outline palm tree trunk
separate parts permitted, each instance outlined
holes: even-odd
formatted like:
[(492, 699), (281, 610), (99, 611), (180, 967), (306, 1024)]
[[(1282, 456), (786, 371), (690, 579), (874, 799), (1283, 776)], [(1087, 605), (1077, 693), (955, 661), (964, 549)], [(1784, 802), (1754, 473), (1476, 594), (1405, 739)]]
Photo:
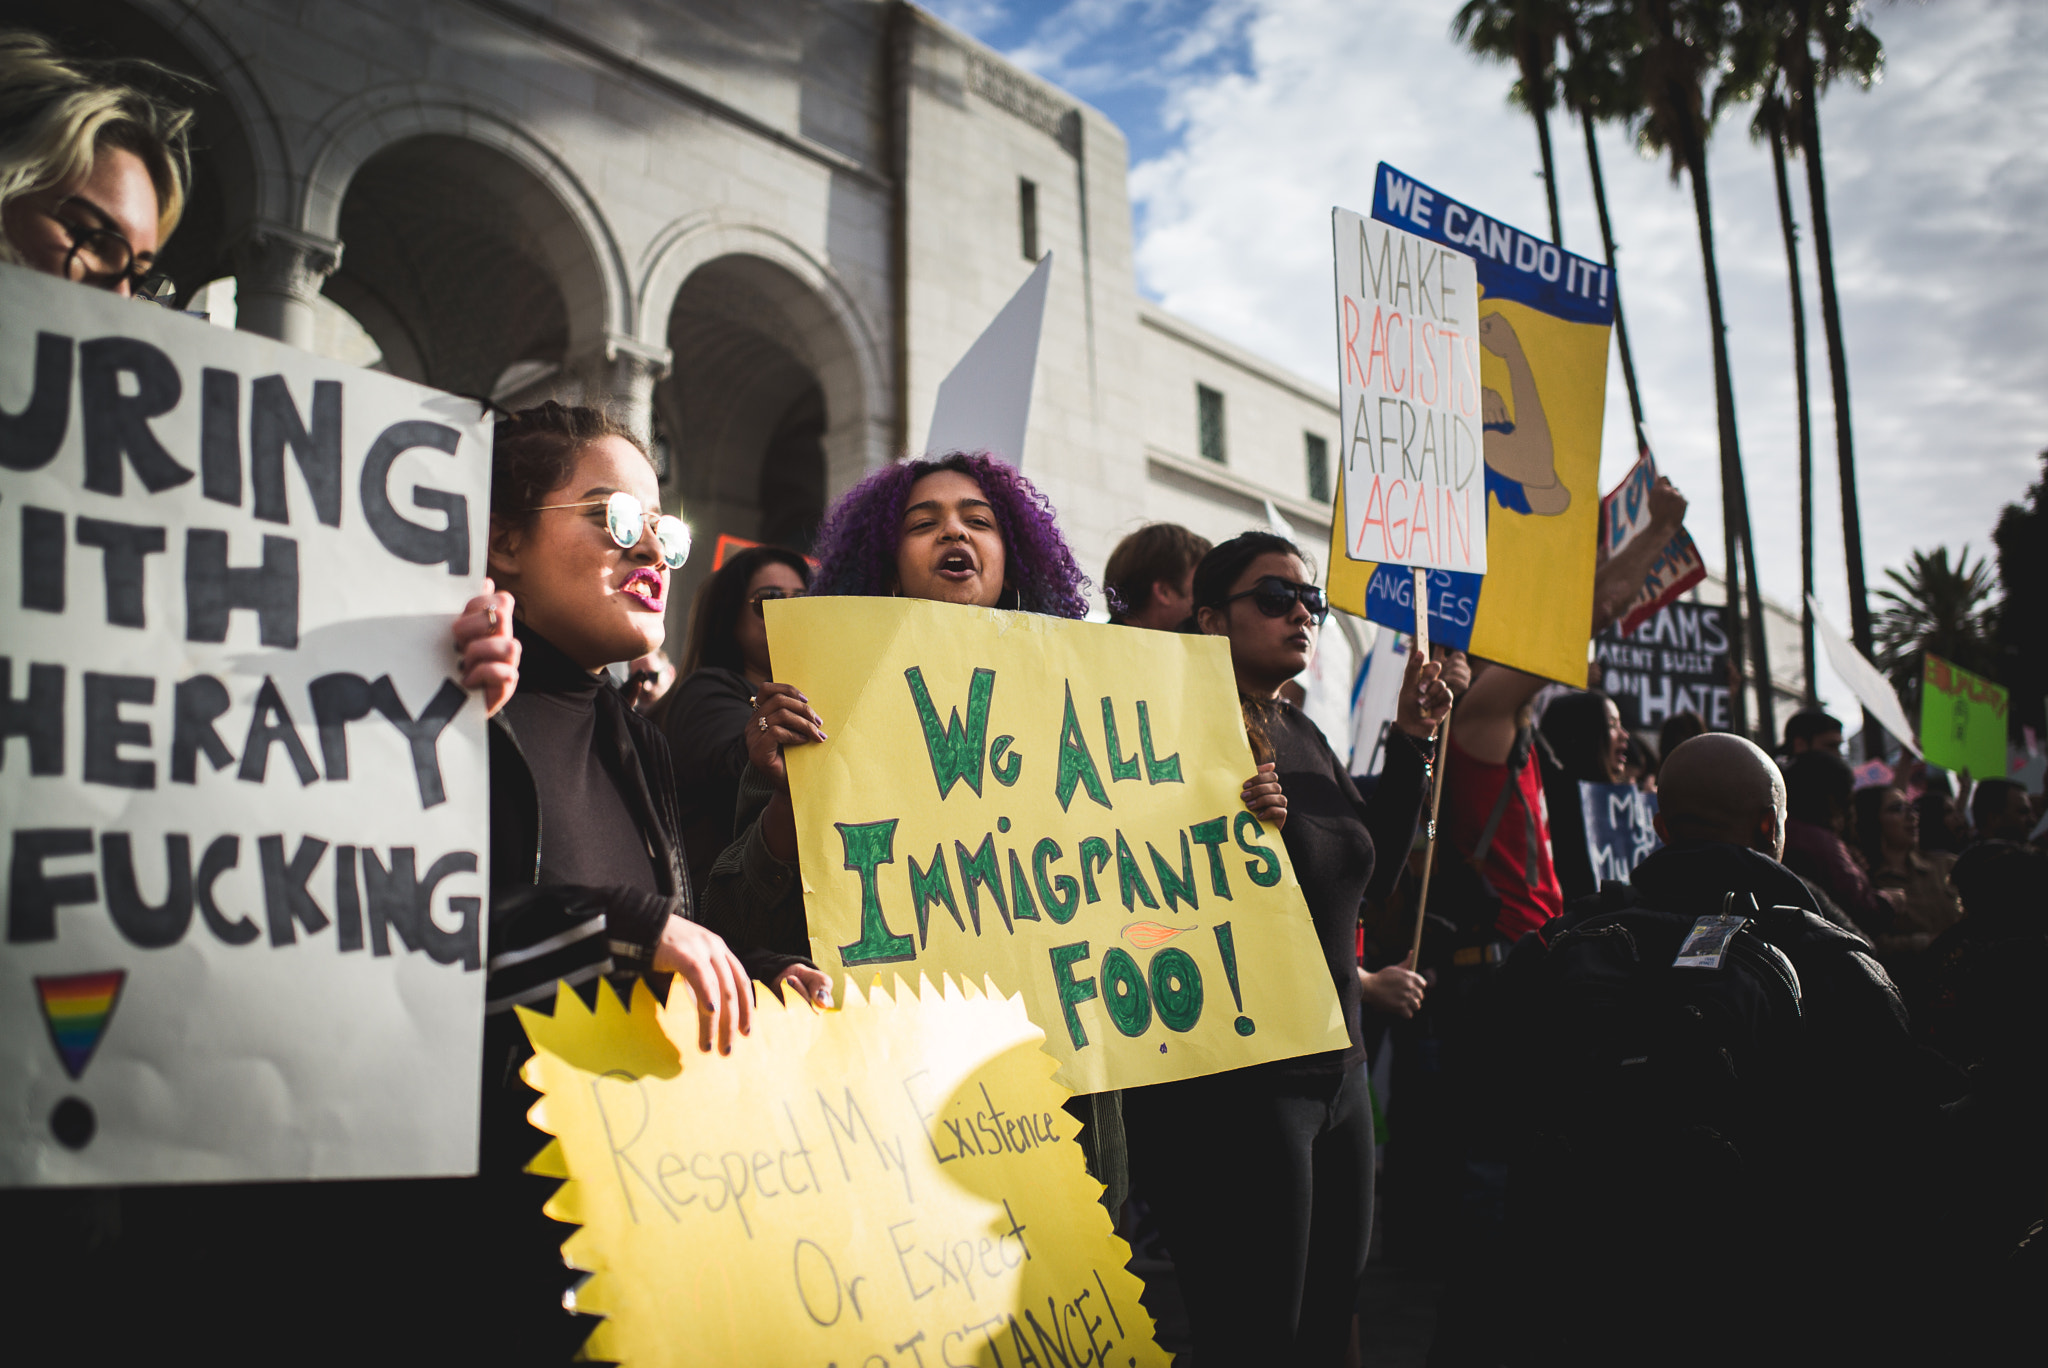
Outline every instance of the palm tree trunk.
[[(1766, 742), (1774, 741), (1770, 684), (1760, 591), (1757, 583), (1746, 493), (1740, 455), (1721, 295), (1719, 286), (1704, 149), (1696, 127), (1683, 131), (1683, 153), (1695, 202), (1709, 310), (1723, 485), (1724, 539), (1727, 552), (1730, 608), (1738, 615), (1737, 630), (1731, 634), (1731, 660), (1741, 678), (1743, 662), (1737, 657), (1743, 635), (1739, 618), (1748, 616), (1748, 644), (1755, 669), (1754, 681), (1759, 705), (1758, 726)], [(1742, 567), (1746, 572), (1746, 613), (1737, 607), (1734, 587), (1738, 547), (1742, 550)], [(1737, 701), (1734, 720), (1738, 731), (1748, 730), (1746, 705)], [(1740, 690), (1735, 690), (1730, 701), (1740, 700)]]
[(1644, 427), (1644, 414), (1619, 293), (1616, 253), (1604, 188), (1604, 179), (1596, 143), (1594, 123), (1590, 112), (1582, 110), (1580, 116), (1607, 266), (1612, 278), (1614, 322), (1622, 369), (1634, 422), (1639, 452), (1647, 448)]
[(1531, 112), (1537, 129), (1553, 244), (1562, 249), (1563, 241), (1554, 162), (1546, 107), (1533, 108)]
[(1800, 509), (1802, 655), (1806, 700), (1809, 705), (1817, 703), (1814, 623), (1810, 603), (1814, 590), (1813, 497), (1810, 406), (1803, 293), (1796, 245), (1797, 239), (1785, 162), (1784, 132), (1781, 125), (1771, 129), (1771, 146), (1781, 224), (1787, 257), (1790, 289), (1798, 429)]
[[(1868, 605), (1855, 468), (1847, 370), (1832, 255), (1832, 247), (1811, 66), (1799, 71), (1802, 117), (1799, 121), (1814, 234), (1824, 331), (1828, 350), (1841, 496), (1845, 556), (1849, 585), (1852, 636), (1857, 647), (1868, 659), (1872, 654), (1872, 627)], [(1864, 758), (1874, 758), (1882, 753), (1881, 731), (1868, 710), (1864, 711)]]

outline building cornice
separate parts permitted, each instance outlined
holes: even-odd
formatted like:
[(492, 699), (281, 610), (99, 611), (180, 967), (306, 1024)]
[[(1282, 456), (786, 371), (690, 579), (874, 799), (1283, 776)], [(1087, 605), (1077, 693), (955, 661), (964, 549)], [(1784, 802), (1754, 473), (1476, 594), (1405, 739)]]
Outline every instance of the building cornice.
[(582, 30), (548, 17), (512, 0), (466, 0), (470, 5), (554, 44), (569, 48), (645, 83), (680, 101), (832, 170), (855, 178), (879, 190), (888, 191), (892, 182), (857, 159), (811, 139), (783, 130), (628, 54)]

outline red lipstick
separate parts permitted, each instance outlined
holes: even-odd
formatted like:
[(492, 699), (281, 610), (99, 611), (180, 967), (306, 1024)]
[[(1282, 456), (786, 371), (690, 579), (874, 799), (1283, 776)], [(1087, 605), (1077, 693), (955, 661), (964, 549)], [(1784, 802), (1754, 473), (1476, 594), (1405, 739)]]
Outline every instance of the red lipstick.
[(658, 572), (643, 566), (634, 570), (621, 586), (619, 592), (636, 602), (647, 611), (662, 612), (665, 606), (665, 586), (663, 578)]

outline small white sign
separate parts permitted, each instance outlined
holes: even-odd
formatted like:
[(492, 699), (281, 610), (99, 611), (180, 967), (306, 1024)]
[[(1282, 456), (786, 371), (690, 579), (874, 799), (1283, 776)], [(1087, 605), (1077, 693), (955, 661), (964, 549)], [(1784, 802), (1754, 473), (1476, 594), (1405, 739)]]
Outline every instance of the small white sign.
[(935, 456), (954, 451), (985, 451), (1021, 468), (1035, 376), (1035, 366), (1054, 255), (1048, 251), (1016, 292), (939, 386), (925, 450)]
[(1346, 554), (1358, 561), (1476, 573), (1487, 569), (1487, 497), (1483, 451), (1476, 270), (1471, 257), (1339, 207), (1333, 210)]
[(1896, 693), (1887, 679), (1825, 616), (1816, 598), (1810, 595), (1807, 601), (1812, 613), (1816, 631), (1831, 665), (1861, 705), (1907, 749), (1917, 756), (1922, 754), (1916, 738), (1917, 733), (1908, 721)]
[(491, 437), (475, 403), (79, 285), (0, 265), (0, 852), (8, 893), (0, 951), (0, 1187), (458, 1174), (475, 1172), (488, 857), (486, 727), (481, 700), (459, 688), (449, 626), (484, 575)]

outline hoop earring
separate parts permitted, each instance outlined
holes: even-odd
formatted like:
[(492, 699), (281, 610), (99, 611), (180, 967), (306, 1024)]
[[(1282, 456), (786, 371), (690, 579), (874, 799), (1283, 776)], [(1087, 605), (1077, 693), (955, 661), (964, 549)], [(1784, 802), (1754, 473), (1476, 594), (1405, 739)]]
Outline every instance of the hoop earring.
[(1021, 591), (1013, 587), (1006, 585), (999, 597), (996, 608), (1017, 611), (1021, 611)]

